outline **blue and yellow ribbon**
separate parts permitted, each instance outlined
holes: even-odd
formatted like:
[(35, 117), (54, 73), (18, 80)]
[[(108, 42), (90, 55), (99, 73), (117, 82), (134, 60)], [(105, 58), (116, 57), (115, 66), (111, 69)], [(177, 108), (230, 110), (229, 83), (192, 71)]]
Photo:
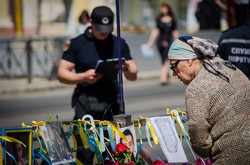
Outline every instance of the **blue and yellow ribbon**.
[(139, 143), (137, 151), (139, 153), (141, 153), (142, 147), (142, 136), (141, 125), (140, 120), (136, 119), (134, 119), (138, 121), (138, 128), (139, 136), (140, 140), (139, 138)]
[(151, 134), (154, 142), (156, 144), (160, 143), (159, 142), (158, 138), (150, 122), (147, 118), (143, 117), (140, 116), (141, 119), (145, 119), (147, 123)]
[(182, 136), (183, 135), (185, 139), (186, 140), (187, 140), (187, 136), (188, 136), (183, 125), (181, 121), (177, 110), (176, 109), (177, 113), (171, 112), (169, 112), (169, 108), (167, 108), (167, 114), (170, 115), (171, 115), (171, 116), (176, 122), (179, 128), (180, 132), (180, 140)]

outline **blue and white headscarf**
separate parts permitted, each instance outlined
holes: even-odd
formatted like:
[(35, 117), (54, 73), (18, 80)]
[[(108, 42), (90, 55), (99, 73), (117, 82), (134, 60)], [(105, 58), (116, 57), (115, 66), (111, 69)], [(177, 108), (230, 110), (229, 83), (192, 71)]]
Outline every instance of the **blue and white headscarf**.
[(228, 61), (226, 61), (220, 58), (216, 53), (218, 46), (217, 44), (212, 41), (207, 39), (203, 39), (196, 37), (186, 36), (182, 36), (175, 40), (171, 45), (168, 54), (168, 59), (178, 60), (199, 59), (203, 59), (203, 64), (206, 69), (213, 74), (220, 77), (228, 82), (229, 82), (229, 80), (227, 72), (222, 69), (224, 68), (220, 66), (223, 65), (235, 70), (236, 68)]

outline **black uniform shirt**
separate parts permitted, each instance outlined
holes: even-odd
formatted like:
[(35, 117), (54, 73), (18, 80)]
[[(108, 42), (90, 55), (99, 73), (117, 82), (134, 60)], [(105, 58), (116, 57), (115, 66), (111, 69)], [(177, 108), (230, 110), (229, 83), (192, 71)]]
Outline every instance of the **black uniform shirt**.
[(217, 51), (221, 58), (222, 58), (231, 62), (244, 73), (250, 80), (250, 20), (248, 20), (244, 25), (233, 28), (226, 31), (223, 34), (220, 38), (218, 43), (219, 47)]
[[(75, 69), (76, 73), (84, 72), (90, 69), (95, 69), (98, 60), (101, 59), (103, 60), (113, 58), (119, 58), (118, 52), (118, 48), (117, 37), (111, 34), (104, 40), (99, 40), (94, 37), (89, 31), (88, 27), (84, 33), (68, 41), (68, 46), (64, 52), (62, 59), (66, 60), (75, 64)], [(98, 81), (98, 82), (94, 84), (90, 84), (86, 82), (77, 85), (82, 91), (88, 95), (93, 95), (103, 100), (112, 99), (117, 96), (118, 92), (118, 79), (112, 80), (107, 80), (103, 78)], [(121, 54), (127, 61), (132, 59), (128, 45), (123, 38), (121, 41)]]

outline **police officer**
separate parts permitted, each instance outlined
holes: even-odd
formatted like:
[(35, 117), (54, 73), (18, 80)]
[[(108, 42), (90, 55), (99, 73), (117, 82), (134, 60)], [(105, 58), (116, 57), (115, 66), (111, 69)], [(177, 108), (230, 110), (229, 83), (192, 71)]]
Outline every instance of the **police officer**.
[(250, 81), (250, 4), (248, 4), (248, 20), (243, 25), (232, 28), (224, 32), (220, 38), (218, 43), (219, 47), (217, 51), (217, 52), (220, 56), (222, 58), (231, 62), (245, 74), (249, 79)]
[[(105, 6), (100, 6), (93, 9), (90, 19), (91, 26), (86, 29), (84, 33), (68, 41), (65, 46), (62, 58), (59, 65), (58, 74), (59, 81), (66, 84), (77, 84), (72, 99), (72, 105), (75, 110), (74, 120), (81, 119), (86, 114), (92, 115), (95, 120), (113, 120), (113, 116), (121, 113), (119, 109), (119, 92), (117, 74), (114, 78), (110, 78), (110, 76), (100, 74), (95, 72), (95, 67), (98, 60), (104, 60), (118, 58), (118, 46), (117, 37), (112, 34), (113, 28), (114, 15), (111, 9)], [(135, 81), (137, 78), (138, 69), (133, 59), (130, 54), (130, 50), (128, 45), (124, 39), (121, 39), (121, 55), (126, 59), (122, 64), (122, 69), (125, 76), (128, 80)], [(89, 164), (92, 163), (92, 156), (82, 152), (81, 156), (77, 153), (83, 163)]]

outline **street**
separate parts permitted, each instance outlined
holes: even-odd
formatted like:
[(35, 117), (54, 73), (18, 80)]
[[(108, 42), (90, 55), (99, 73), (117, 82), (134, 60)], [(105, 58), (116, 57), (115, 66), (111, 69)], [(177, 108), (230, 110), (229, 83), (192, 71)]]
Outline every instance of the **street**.
[[(43, 92), (23, 93), (22, 95), (18, 95), (5, 98), (0, 98), (0, 114), (1, 112), (0, 121), (0, 128), (8, 128), (21, 126), (21, 123), (30, 124), (34, 121), (39, 121), (43, 120), (47, 121), (48, 117), (52, 117), (52, 120), (56, 121), (56, 115), (58, 115), (60, 121), (67, 120), (72, 120), (74, 114), (74, 110), (70, 106), (72, 92), (74, 87), (70, 87), (63, 89), (59, 90), (55, 90)], [(138, 118), (138, 114), (139, 115), (146, 117), (163, 114), (165, 114), (165, 108), (169, 108), (171, 109), (179, 107), (182, 109), (184, 108), (184, 96), (185, 86), (180, 83), (175, 82), (179, 80), (175, 80), (172, 84), (168, 86), (160, 86), (159, 80), (139, 80), (134, 82), (124, 82), (124, 94), (125, 110), (127, 114), (131, 114), (133, 119)]]

